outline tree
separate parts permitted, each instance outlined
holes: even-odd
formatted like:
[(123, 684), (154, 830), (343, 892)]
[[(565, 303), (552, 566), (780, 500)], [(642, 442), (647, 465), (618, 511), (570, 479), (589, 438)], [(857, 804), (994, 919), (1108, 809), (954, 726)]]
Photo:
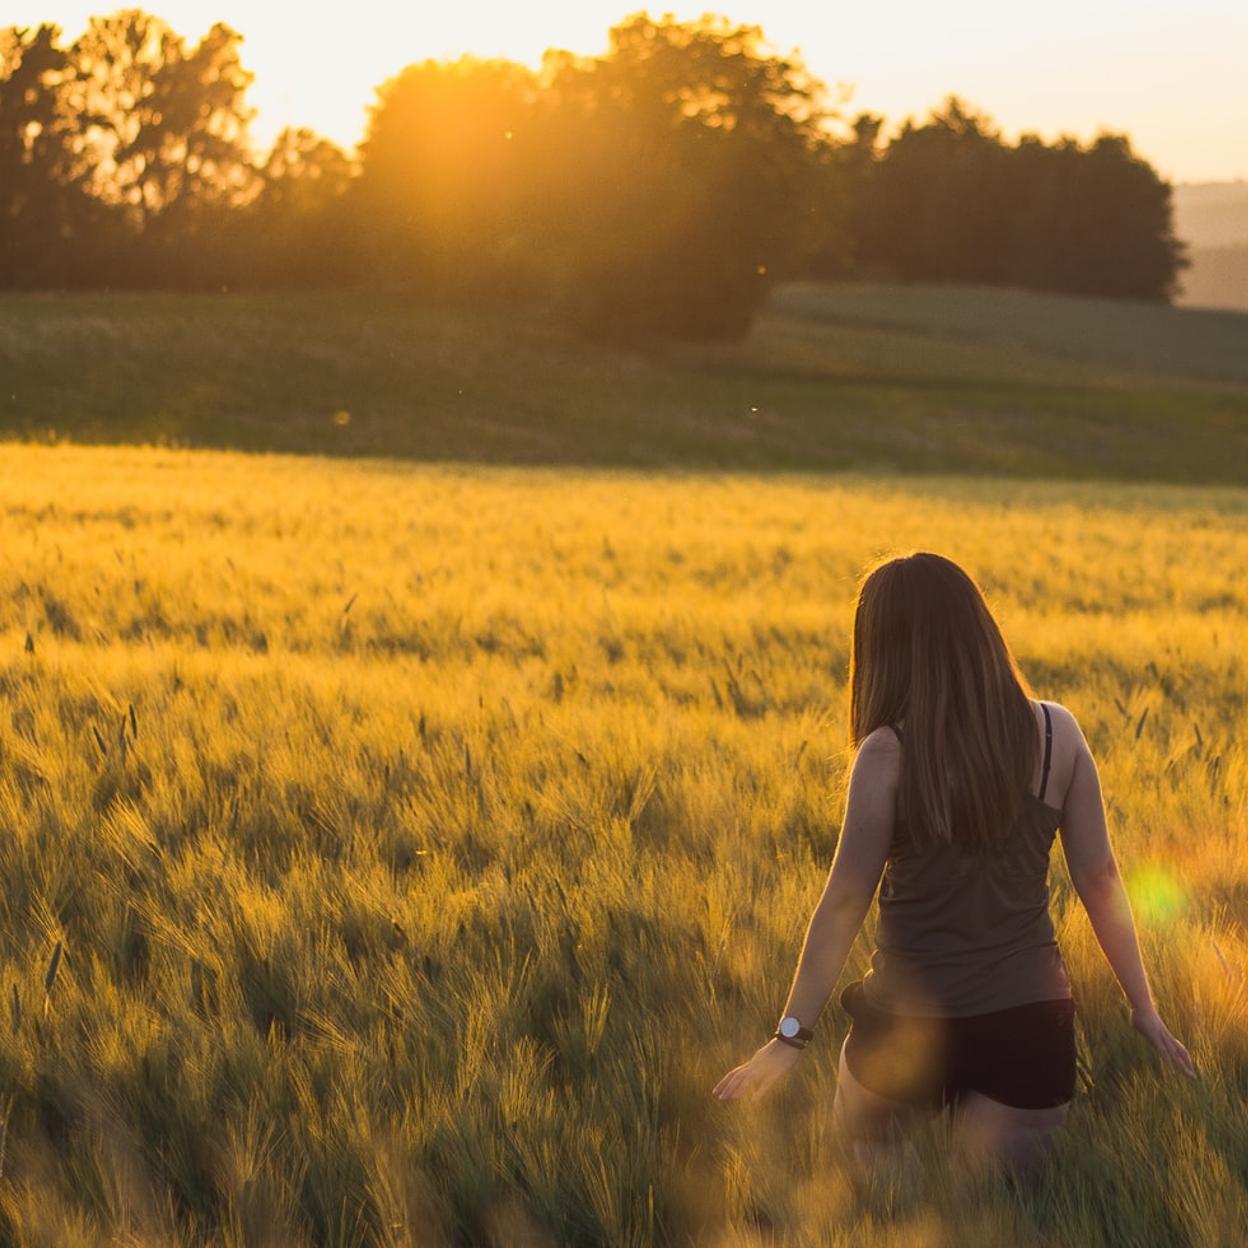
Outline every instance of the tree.
[(73, 108), (84, 119), (76, 147), (93, 191), (102, 201), (120, 206), (131, 229), (129, 253), (116, 277), (140, 284), (213, 283), (220, 258), (220, 235), (231, 208), (246, 202), (258, 189), (246, 133), (253, 113), (243, 100), (253, 75), (240, 66), (238, 33), (218, 22), (192, 50), (166, 23), (135, 8), (106, 17), (94, 17), (68, 54), (77, 70), (71, 86)]
[(521, 64), (465, 56), (450, 64), (430, 60), (408, 67), (380, 87), (361, 149), (361, 174), (352, 205), (363, 237), (364, 263), (375, 279), (399, 280), (425, 294), (454, 299), (506, 299), (531, 286), (533, 280), (523, 246), (531, 234), (535, 175), (526, 162), (536, 91), (533, 73)]
[(66, 53), (57, 46), (60, 30), (48, 24), (34, 30), (13, 28), (0, 30), (0, 287), (67, 285), (81, 275), (83, 242), (98, 214), (75, 167), (71, 144), (77, 126), (64, 104), (65, 84), (72, 78), (73, 67)]
[(987, 282), (998, 281), (1005, 251), (1004, 237), (1009, 223), (1001, 209), (1006, 181), (1005, 150), (990, 120), (951, 94), (942, 110), (933, 110), (926, 125), (917, 126), (908, 118), (885, 152), (865, 193), (864, 207), (857, 215), (861, 257), (908, 280)]
[(1171, 186), (1147, 163), (1133, 154), (1128, 136), (1102, 133), (1084, 150), (1066, 143), (1062, 152), (1058, 227), (1061, 249), (1053, 262), (1060, 290), (1167, 302), (1174, 296), (1181, 270), (1189, 265), (1184, 246), (1173, 235)]
[(880, 163), (880, 141), (885, 119), (880, 115), (862, 112), (855, 117), (850, 128), (851, 137), (835, 147), (840, 169), (839, 184), (844, 202), (835, 224), (821, 236), (819, 246), (807, 269), (809, 277), (826, 280), (842, 280), (851, 276), (872, 276), (873, 259), (864, 250), (873, 225), (870, 215), (874, 199), (874, 186)]
[(1171, 188), (1121, 135), (1102, 133), (1087, 147), (1066, 135), (1050, 146), (1031, 133), (1007, 145), (989, 118), (952, 95), (920, 125), (908, 119), (886, 144), (881, 116), (859, 113), (845, 142), (825, 128), (839, 113), (797, 55), (778, 56), (755, 27), (708, 13), (690, 23), (637, 11), (610, 30), (607, 53), (592, 58), (549, 49), (539, 74), (513, 62), (472, 57), (410, 65), (378, 88), (358, 162), (307, 129), (288, 128), (258, 163), (251, 152), (240, 35), (218, 23), (193, 47), (159, 18), (129, 8), (91, 22), (67, 51), (55, 26), (0, 30), (0, 286), (78, 285), (197, 286), (366, 282), (415, 290), (437, 299), (516, 305), (545, 299), (576, 329), (596, 337), (740, 338), (775, 282), (804, 276), (985, 283), (1146, 299), (1170, 299), (1187, 260), (1172, 232)]
[(347, 199), (356, 171), (355, 165), (336, 145), (307, 128), (288, 128), (279, 133), (259, 170), (261, 189), (251, 202), (236, 214), (236, 238), (240, 261), (233, 280), (235, 285), (268, 286), (317, 285), (350, 280), (358, 263)]
[(855, 179), (855, 262), (861, 269), (908, 281), (1004, 284), (1036, 289), (1150, 299), (1170, 299), (1184, 261), (1181, 245), (1173, 237), (1170, 186), (1131, 151), (1127, 136), (1102, 134), (1086, 149), (1067, 135), (1049, 147), (1033, 134), (1024, 134), (1014, 146), (1004, 143), (989, 119), (953, 96), (920, 127), (908, 119), (865, 175)]
[(706, 14), (696, 22), (656, 21), (641, 12), (611, 30), (608, 54), (593, 60), (547, 53), (542, 128), (559, 139), (543, 146), (562, 157), (546, 164), (554, 211), (551, 226), (562, 245), (561, 300), (572, 323), (596, 336), (637, 337), (656, 333), (687, 337), (741, 337), (773, 283), (801, 273), (839, 219), (842, 207), (833, 149), (821, 124), (829, 115), (823, 86), (793, 60), (767, 54), (760, 29)]

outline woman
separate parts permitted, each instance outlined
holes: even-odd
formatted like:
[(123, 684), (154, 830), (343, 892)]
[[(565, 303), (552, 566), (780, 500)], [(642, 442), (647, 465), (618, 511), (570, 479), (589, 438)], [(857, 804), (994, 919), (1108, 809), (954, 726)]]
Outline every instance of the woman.
[(1096, 764), (1074, 716), (1063, 705), (1035, 700), (976, 584), (958, 565), (940, 555), (921, 552), (884, 561), (863, 577), (855, 609), (850, 664), (850, 743), (858, 748), (851, 772), (844, 824), (823, 894), (812, 916), (778, 1030), (748, 1061), (724, 1075), (713, 1091), (720, 1100), (756, 1099), (794, 1065), (837, 981), (881, 876), (876, 948), (864, 979), (847, 985), (839, 999), (853, 1021), (840, 1053), (834, 1114), (862, 1168), (890, 1153), (890, 1143), (929, 1114), (949, 1106), (961, 1162), (1024, 1167), (1041, 1157), (1068, 1110), (1075, 1082), (1075, 1004), (1048, 910), (1047, 871), (1050, 846), (1058, 829), (1074, 886), (1131, 1008), (1132, 1023), (1173, 1067), (1195, 1077), (1189, 1053), (1165, 1026), (1152, 1001), (1125, 892), (1108, 838)]

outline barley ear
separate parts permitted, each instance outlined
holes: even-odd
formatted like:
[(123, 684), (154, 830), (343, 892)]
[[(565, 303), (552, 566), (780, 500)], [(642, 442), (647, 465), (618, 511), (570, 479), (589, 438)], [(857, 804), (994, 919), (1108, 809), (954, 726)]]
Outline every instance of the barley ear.
[(62, 942), (58, 940), (53, 951), (45, 978), (45, 995), (50, 994), (58, 971), (62, 952)]
[(3, 1176), (7, 1138), (7, 1130), (14, 1100), (14, 1093), (10, 1092), (5, 1099), (2, 1119), (0, 1119), (0, 1176)]

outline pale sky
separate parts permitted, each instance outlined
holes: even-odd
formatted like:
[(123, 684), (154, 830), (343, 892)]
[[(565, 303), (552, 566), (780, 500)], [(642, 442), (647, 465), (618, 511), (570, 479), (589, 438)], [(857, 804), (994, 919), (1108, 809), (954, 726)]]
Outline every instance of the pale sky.
[[(1174, 182), (1248, 178), (1248, 2), (1240, 0), (1050, 0), (1043, 4), (988, 0), (838, 4), (807, 0), (725, 0), (724, 5), (654, 6), (649, 13), (691, 20), (705, 10), (725, 13), (736, 22), (762, 25), (765, 38), (782, 54), (799, 48), (808, 68), (835, 93), (839, 83), (855, 84), (844, 112), (870, 111), (885, 115), (889, 134), (908, 115), (920, 121), (952, 91), (993, 118), (1009, 142), (1026, 130), (1050, 140), (1065, 132), (1087, 141), (1101, 128), (1128, 132), (1137, 151)], [(589, 56), (606, 50), (608, 28), (640, 7), (625, 0), (445, 0), (272, 3), (266, 0), (164, 0), (149, 7), (194, 44), (219, 19), (244, 34), (243, 61), (257, 75), (247, 98), (259, 111), (251, 133), (261, 148), (286, 124), (307, 125), (349, 149), (361, 137), (374, 86), (412, 62), (460, 55), (503, 56), (539, 69), (542, 50), (551, 45)], [(121, 5), (64, 3), (59, 0), (0, 0), (0, 26), (56, 22), (69, 42), (83, 30), (88, 14), (111, 12)]]

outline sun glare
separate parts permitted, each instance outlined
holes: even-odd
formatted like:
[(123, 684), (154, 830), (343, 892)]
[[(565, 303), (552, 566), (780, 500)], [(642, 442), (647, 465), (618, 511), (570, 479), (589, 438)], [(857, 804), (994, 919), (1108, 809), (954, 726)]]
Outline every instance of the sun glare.
[[(400, 5), (358, 0), (347, 9), (318, 0), (300, 6), (256, 5), (237, 0), (170, 0), (152, 10), (194, 43), (216, 21), (226, 22), (245, 36), (244, 61), (257, 76), (249, 97), (259, 112), (252, 133), (263, 147), (286, 125), (309, 126), (349, 149), (360, 139), (376, 86), (412, 62), (461, 56), (504, 57), (538, 69), (544, 49), (558, 46), (589, 57), (606, 51), (609, 29), (637, 11), (688, 21), (705, 12), (724, 13), (736, 23), (761, 25), (767, 41), (783, 56), (796, 49), (835, 99), (842, 83), (853, 88), (848, 110), (880, 113), (892, 124), (924, 116), (952, 91), (989, 114), (1009, 137), (1030, 130), (1051, 141), (1061, 131), (1089, 139), (1100, 127), (1130, 133), (1137, 147), (1167, 176), (1186, 181), (1242, 177), (1248, 120), (1238, 85), (1248, 48), (1248, 8), (1215, 0), (1194, 0), (1176, 22), (1173, 4), (1144, 0), (1132, 6), (1129, 29), (1120, 5), (1053, 0), (1038, 23), (1029, 9), (1001, 5), (998, 0), (966, 0), (952, 20), (947, 11), (905, 0), (890, 5), (886, 22), (871, 7), (812, 6), (804, 0), (755, 0), (733, 4), (647, 5), (626, 0), (536, 0), (522, 6), (494, 0), (452, 5)], [(20, 0), (0, 15), (0, 25), (56, 22), (72, 40), (93, 14), (113, 12), (115, 4)]]
[[(450, 6), (355, 6), (363, 14), (345, 30), (340, 6), (306, 5), (295, 24), (284, 7), (241, 6), (231, 3), (219, 6), (221, 17), (245, 35), (244, 59), (257, 75), (249, 97), (259, 112), (253, 129), (258, 141), (264, 144), (285, 125), (307, 125), (348, 148), (362, 136), (376, 87), (412, 63), (428, 59), (453, 60), (468, 52), (483, 59), (502, 57), (538, 69), (547, 46), (564, 46), (589, 55), (606, 49), (608, 27), (630, 8), (624, 5), (616, 16), (604, 17), (597, 5), (547, 5), (537, 14), (525, 6), (484, 5)], [(186, 30), (199, 34), (204, 18), (184, 23)], [(206, 11), (206, 4), (187, 4), (175, 7)], [(166, 20), (178, 23), (172, 9)]]
[(1160, 926), (1166, 924), (1183, 912), (1187, 903), (1187, 893), (1170, 870), (1163, 865), (1155, 862), (1143, 864), (1127, 875), (1125, 883), (1133, 911), (1140, 922), (1149, 926)]

